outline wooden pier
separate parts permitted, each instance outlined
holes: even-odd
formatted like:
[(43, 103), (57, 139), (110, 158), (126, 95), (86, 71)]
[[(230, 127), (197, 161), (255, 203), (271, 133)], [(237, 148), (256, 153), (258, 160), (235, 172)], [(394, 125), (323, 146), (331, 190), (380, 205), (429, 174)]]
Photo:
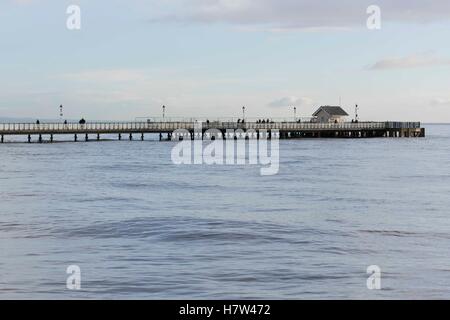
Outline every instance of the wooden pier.
[[(202, 138), (207, 130), (212, 129), (219, 130), (226, 139), (226, 130), (238, 130), (256, 132), (259, 139), (259, 132), (269, 132), (269, 139), (271, 130), (278, 130), (280, 139), (297, 138), (356, 138), (395, 137), (399, 138), (406, 137), (425, 137), (425, 130), (419, 122), (360, 122), (322, 123), (278, 121), (266, 123), (254, 122), (206, 121), (201, 121)], [(40, 142), (46, 141), (53, 142), (56, 135), (73, 135), (73, 141), (101, 140), (101, 135), (117, 135), (118, 141), (124, 137), (132, 140), (137, 134), (140, 140), (144, 140), (144, 134), (159, 134), (160, 140), (171, 138), (174, 131), (182, 129), (188, 131), (194, 139), (194, 128), (200, 124), (195, 121), (160, 121), (156, 122), (146, 121), (138, 121), (134, 122), (91, 122), (83, 124), (73, 123), (43, 123), (39, 124), (29, 123), (0, 123), (0, 130), (1, 144), (5, 141), (4, 136), (27, 136), (29, 142), (35, 141)]]

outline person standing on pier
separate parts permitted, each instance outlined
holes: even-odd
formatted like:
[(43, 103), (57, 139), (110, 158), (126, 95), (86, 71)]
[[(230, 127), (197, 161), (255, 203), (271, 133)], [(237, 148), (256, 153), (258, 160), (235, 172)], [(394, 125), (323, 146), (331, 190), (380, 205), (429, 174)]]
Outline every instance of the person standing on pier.
[(79, 123), (81, 126), (81, 128), (84, 128), (84, 126), (86, 122), (87, 121), (83, 118), (81, 119), (80, 119)]

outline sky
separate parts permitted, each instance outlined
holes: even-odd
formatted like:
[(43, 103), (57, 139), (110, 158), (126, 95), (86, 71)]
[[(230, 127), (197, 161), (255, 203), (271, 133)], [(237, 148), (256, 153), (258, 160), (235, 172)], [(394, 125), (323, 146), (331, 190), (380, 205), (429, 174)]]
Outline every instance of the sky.
[[(113, 0), (0, 0), (0, 117), (59, 118), (59, 105), (64, 104), (64, 117), (71, 119), (133, 120), (137, 117), (160, 116), (165, 104), (167, 117), (240, 117), (244, 105), (248, 117), (293, 117), (293, 107), (297, 107), (297, 116), (309, 116), (321, 105), (341, 105), (352, 116), (355, 104), (359, 105), (360, 120), (450, 122), (450, 1), (446, 0), (343, 0), (339, 1), (323, 0)], [(378, 5), (381, 13), (381, 29), (369, 29), (366, 22), (373, 14), (366, 11), (370, 5)], [(66, 9), (73, 4), (80, 8), (80, 29), (67, 29), (67, 20), (73, 16)]]

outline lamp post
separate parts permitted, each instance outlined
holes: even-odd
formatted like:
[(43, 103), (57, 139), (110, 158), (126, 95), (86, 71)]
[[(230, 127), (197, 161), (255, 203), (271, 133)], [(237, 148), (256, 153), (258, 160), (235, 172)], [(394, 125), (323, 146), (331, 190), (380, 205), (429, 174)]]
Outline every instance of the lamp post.
[(164, 104), (162, 107), (162, 112), (163, 122), (165, 118), (165, 108), (166, 108)]
[(243, 116), (243, 120), (245, 120), (245, 106), (242, 107)]
[(63, 105), (60, 105), (59, 110), (60, 108), (60, 117), (62, 121), (63, 118)]
[(294, 107), (294, 122), (296, 122), (296, 113), (297, 109), (298, 108)]
[(357, 104), (356, 103), (355, 110), (355, 121), (358, 122), (359, 120), (358, 110), (359, 108)]

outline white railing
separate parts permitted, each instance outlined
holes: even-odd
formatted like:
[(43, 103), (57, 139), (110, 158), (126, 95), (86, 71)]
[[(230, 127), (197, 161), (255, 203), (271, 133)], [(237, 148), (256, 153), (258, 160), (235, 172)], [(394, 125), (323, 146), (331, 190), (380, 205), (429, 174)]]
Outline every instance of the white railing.
[[(203, 116), (201, 117), (137, 117), (135, 122), (148, 122), (146, 121), (155, 122), (204, 122), (211, 121), (209, 122), (236, 123), (242, 121), (242, 118), (232, 117), (219, 117), (221, 118), (213, 117), (207, 117)], [(266, 122), (303, 122), (310, 122), (318, 120), (316, 117), (277, 117), (267, 118), (249, 117), (245, 117), (245, 122), (256, 122), (264, 120)]]

